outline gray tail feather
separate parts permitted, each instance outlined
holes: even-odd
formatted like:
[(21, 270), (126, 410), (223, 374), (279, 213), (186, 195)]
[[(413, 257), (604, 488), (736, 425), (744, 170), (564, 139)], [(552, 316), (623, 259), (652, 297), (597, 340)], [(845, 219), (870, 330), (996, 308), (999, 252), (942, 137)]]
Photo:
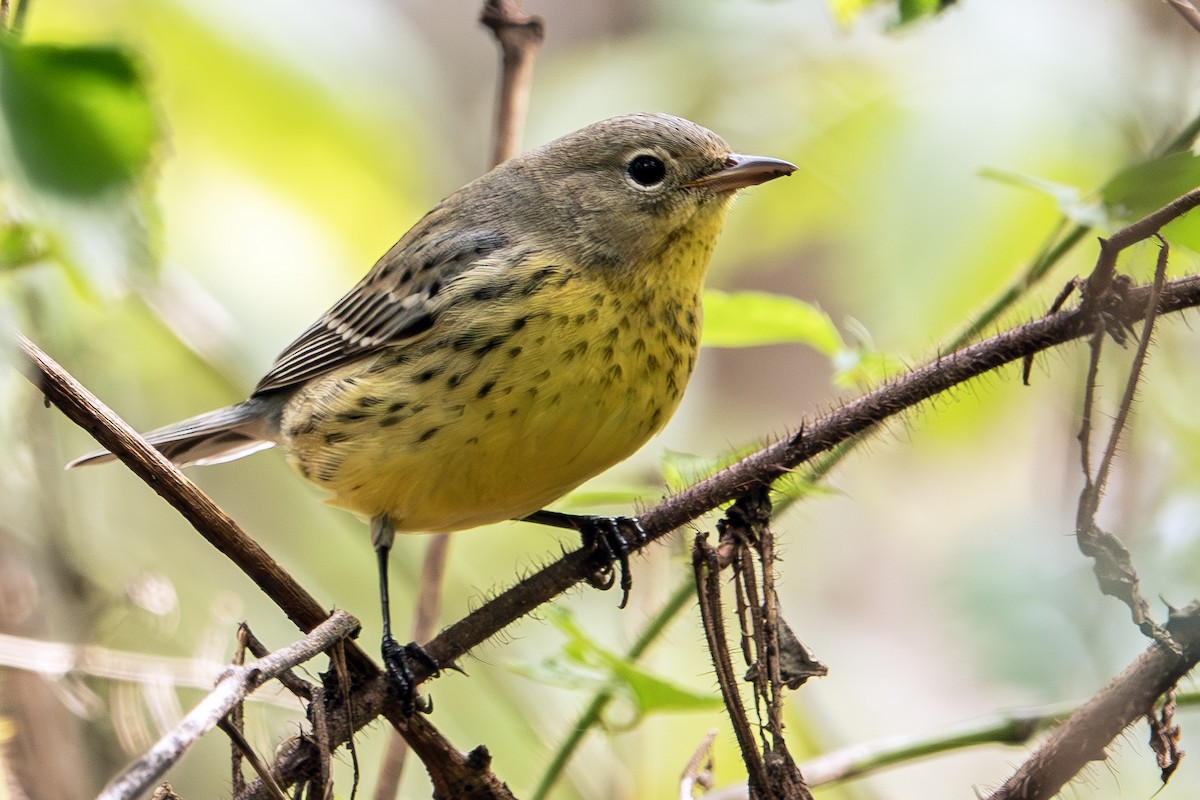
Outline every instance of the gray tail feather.
[[(216, 410), (145, 433), (143, 437), (166, 457), (178, 466), (212, 464), (235, 459), (272, 446), (274, 442), (267, 435), (266, 417), (269, 410), (262, 399), (255, 398), (236, 405)], [(116, 457), (107, 450), (98, 450), (75, 459), (67, 464), (67, 469), (111, 461)]]

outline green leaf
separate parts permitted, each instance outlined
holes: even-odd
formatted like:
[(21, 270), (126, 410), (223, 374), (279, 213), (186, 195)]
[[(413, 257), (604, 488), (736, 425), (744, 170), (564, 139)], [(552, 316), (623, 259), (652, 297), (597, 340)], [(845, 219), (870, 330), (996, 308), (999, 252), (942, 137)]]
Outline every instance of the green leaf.
[(942, 0), (898, 0), (899, 21), (901, 25), (910, 23), (923, 17), (936, 15), (946, 5), (950, 5)]
[(834, 383), (843, 388), (862, 388), (879, 385), (881, 381), (904, 370), (904, 364), (898, 358), (876, 351), (843, 350), (834, 359), (835, 372)]
[(661, 485), (647, 483), (640, 485), (608, 485), (598, 488), (585, 488), (573, 491), (557, 502), (555, 506), (573, 509), (592, 508), (603, 506), (612, 506), (631, 507), (640, 501), (661, 492)]
[(1200, 186), (1200, 157), (1190, 152), (1180, 152), (1129, 167), (1110, 179), (1100, 191), (1106, 204), (1121, 216), (1132, 219), (1139, 218), (1164, 205), (1172, 199)]
[(711, 456), (704, 456), (665, 448), (660, 466), (665, 482), (673, 491), (678, 491), (715, 473), (761, 447), (761, 442), (744, 445), (736, 449)]
[(50, 248), (41, 231), (19, 223), (11, 223), (0, 228), (0, 270), (13, 269), (39, 261), (49, 256)]
[(627, 697), (633, 703), (637, 717), (654, 712), (671, 712), (714, 709), (722, 705), (721, 699), (710, 693), (696, 692), (652, 674), (598, 644), (579, 626), (568, 612), (554, 608), (546, 616), (567, 638), (563, 648), (563, 659), (549, 659), (532, 668), (526, 667), (515, 668), (517, 672), (536, 679), (545, 679), (557, 685), (568, 686), (586, 686), (593, 678), (595, 670), (599, 669), (607, 673), (613, 689)]
[(625, 660), (609, 656), (609, 666), (631, 694), (639, 713), (694, 711), (713, 709), (723, 707), (723, 700), (714, 694), (696, 692), (658, 677)]
[(102, 46), (25, 45), (11, 40), (0, 41), (0, 107), (18, 166), (33, 185), (61, 194), (92, 196), (114, 185), (132, 181), (149, 162), (156, 135), (156, 121), (144, 82), (131, 56), (119, 47)]
[(986, 168), (979, 171), (982, 177), (1006, 184), (1035, 191), (1053, 198), (1062, 214), (1077, 224), (1089, 227), (1107, 227), (1108, 221), (1104, 204), (1082, 200), (1080, 191), (1077, 187), (1061, 184), (1019, 172), (995, 168)]
[(831, 357), (844, 348), (843, 340), (828, 315), (813, 305), (792, 297), (761, 292), (748, 291), (732, 293), (710, 290), (704, 293), (704, 321), (703, 345), (711, 347), (742, 347), (789, 343), (804, 343)]

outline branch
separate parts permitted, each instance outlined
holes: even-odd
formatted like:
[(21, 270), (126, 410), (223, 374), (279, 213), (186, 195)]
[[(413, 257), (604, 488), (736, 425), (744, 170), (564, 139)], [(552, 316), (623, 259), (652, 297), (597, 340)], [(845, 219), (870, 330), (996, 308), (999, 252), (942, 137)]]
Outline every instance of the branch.
[(1108, 744), (1126, 728), (1151, 712), (1156, 699), (1174, 687), (1200, 660), (1200, 603), (1194, 603), (1186, 609), (1173, 610), (1166, 627), (1180, 651), (1156, 641), (1119, 675), (1077, 711), (1047, 739), (997, 791), (987, 796), (986, 800), (1048, 800), (1091, 761), (1102, 760)]
[(1200, 32), (1200, 9), (1198, 9), (1187, 0), (1166, 0), (1167, 4), (1173, 8), (1198, 32)]
[(527, 112), (532, 81), (534, 58), (544, 38), (544, 21), (539, 17), (526, 15), (521, 12), (517, 0), (487, 0), (479, 20), (492, 30), (501, 49), (502, 61), (494, 140), (491, 161), (493, 167), (519, 153), (520, 138)]
[(230, 667), (210, 694), (194, 707), (175, 728), (167, 733), (143, 756), (110, 782), (97, 800), (123, 800), (136, 797), (148, 789), (204, 734), (213, 728), (248, 695), (281, 672), (308, 661), (354, 633), (359, 627), (358, 621), (344, 611), (338, 611), (301, 640), (260, 660), (250, 667)]
[[(71, 420), (84, 429), (184, 516), (201, 535), (239, 567), (306, 634), (330, 617), (326, 609), (289, 574), (230, 517), (171, 463), (54, 361), (20, 333), (15, 333), (16, 344), (33, 369), (22, 369), (33, 384)], [(347, 643), (349, 659), (370, 674), (375, 665), (362, 650), (351, 643)]]

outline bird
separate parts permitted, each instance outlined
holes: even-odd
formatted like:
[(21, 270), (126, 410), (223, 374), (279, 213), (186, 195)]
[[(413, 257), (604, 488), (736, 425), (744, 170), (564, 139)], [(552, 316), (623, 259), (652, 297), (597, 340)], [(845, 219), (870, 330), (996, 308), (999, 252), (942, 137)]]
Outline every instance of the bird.
[[(387, 559), (396, 532), (448, 532), (516, 518), (577, 529), (587, 547), (600, 551), (602, 576), (619, 560), (626, 597), (629, 589), (627, 554), (643, 531), (635, 518), (579, 516), (545, 510), (545, 506), (636, 451), (664, 426), (678, 406), (699, 352), (704, 277), (728, 211), (738, 191), (792, 173), (798, 167), (784, 160), (734, 153), (721, 137), (696, 123), (664, 113), (639, 113), (604, 119), (505, 162), (441, 200), (395, 243), (353, 288), (283, 350), (245, 401), (151, 431), (145, 439), (178, 466), (220, 463), (277, 445), (298, 474), (328, 492), (328, 502), (369, 520), (380, 586), (385, 670), (403, 699), (406, 714), (415, 712), (412, 661), (423, 661), (433, 675), (439, 667), (416, 643), (400, 646), (391, 632)], [(68, 468), (110, 460), (111, 453), (99, 451), (74, 460)]]

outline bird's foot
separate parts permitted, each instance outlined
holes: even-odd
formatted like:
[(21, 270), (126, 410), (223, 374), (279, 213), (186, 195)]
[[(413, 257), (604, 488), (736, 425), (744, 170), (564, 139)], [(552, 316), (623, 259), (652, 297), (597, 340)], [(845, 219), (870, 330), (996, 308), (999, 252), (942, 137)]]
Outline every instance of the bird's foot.
[(633, 583), (628, 560), (629, 555), (648, 540), (648, 536), (637, 517), (578, 516), (573, 518), (581, 535), (583, 548), (591, 553), (590, 565), (594, 567), (588, 578), (589, 585), (604, 590), (611, 588), (615, 581), (614, 565), (619, 566), (622, 597), (619, 607), (624, 609)]
[(418, 712), (428, 714), (432, 709), (432, 702), (427, 698), (421, 697), (416, 693), (417, 683), (413, 665), (418, 664), (424, 667), (430, 677), (437, 677), (440, 673), (440, 665), (424, 648), (414, 642), (401, 646), (393, 636), (384, 636), (381, 649), (385, 672), (400, 698), (405, 716), (411, 716)]

